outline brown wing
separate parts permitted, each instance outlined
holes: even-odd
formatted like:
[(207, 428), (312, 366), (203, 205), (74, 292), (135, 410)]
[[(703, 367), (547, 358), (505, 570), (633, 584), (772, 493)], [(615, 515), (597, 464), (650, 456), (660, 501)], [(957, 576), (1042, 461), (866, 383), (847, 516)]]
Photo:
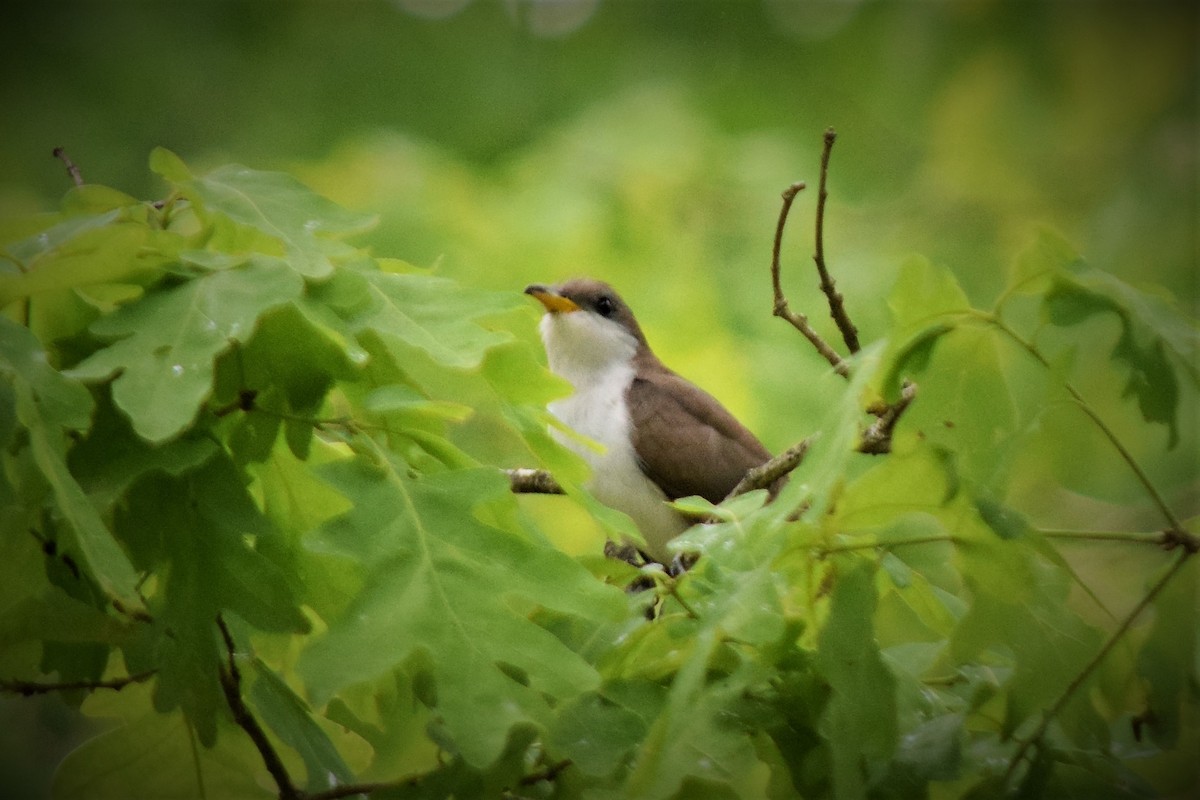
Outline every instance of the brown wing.
[(633, 426), (633, 445), (644, 473), (663, 489), (669, 499), (698, 495), (714, 503), (722, 501), (748, 470), (770, 459), (770, 454), (751, 432), (742, 425), (710, 395), (674, 373), (662, 368), (643, 377), (636, 377), (626, 392)]

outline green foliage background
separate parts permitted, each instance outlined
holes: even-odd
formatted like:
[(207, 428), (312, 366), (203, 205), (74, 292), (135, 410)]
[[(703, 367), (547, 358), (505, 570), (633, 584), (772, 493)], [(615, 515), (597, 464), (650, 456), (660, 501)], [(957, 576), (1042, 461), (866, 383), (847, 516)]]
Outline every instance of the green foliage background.
[[(86, 679), (159, 669), (149, 683), (86, 699), (89, 718), (126, 721), (71, 756), (55, 782), (58, 796), (127, 796), (134, 776), (144, 796), (194, 795), (197, 751), (208, 796), (262, 796), (262, 763), (222, 709), (215, 613), (228, 612), (250, 703), (281, 744), (300, 783), (431, 774), (420, 791), (495, 794), (558, 757), (574, 761), (557, 784), (564, 796), (737, 796), (986, 795), (1023, 738), (1176, 558), (1153, 545), (1165, 521), (1136, 475), (1064, 386), (1083, 398), (1179, 517), (1196, 514), (1196, 12), (1186, 5), (657, 3), (601, 2), (569, 32), (550, 36), (533, 6), (477, 1), (440, 20), (398, 4), (27, 4), (3, 11), (0, 100), (9, 111), (0, 162), (5, 247), (3, 357), (4, 677)], [(819, 430), (823, 439), (785, 501), (810, 503), (805, 523), (789, 526), (748, 500), (691, 540), (711, 556), (677, 590), (697, 619), (669, 598), (657, 624), (592, 574), (606, 529), (585, 497), (512, 499), (493, 466), (544, 465), (574, 483), (580, 468), (545, 441), (539, 407), (560, 388), (541, 371), (534, 322), (519, 287), (579, 273), (608, 278), (631, 300), (660, 356), (731, 405), (776, 450)], [(1026, 780), (1027, 791), (1184, 794), (1194, 778), (1196, 579), (1193, 563), (1181, 569), (1053, 724)], [(771, 315), (767, 262), (780, 189), (799, 177), (814, 185), (822, 129), (838, 127), (826, 238), (831, 265), (869, 347), (851, 389)], [(876, 460), (850, 455), (864, 402), (905, 374), (921, 384), (894, 455)], [(799, 197), (785, 246), (789, 295), (835, 341), (810, 272), (812, 192)], [(22, 731), (73, 725), (55, 703), (12, 706), (6, 753), (37, 746)], [(93, 187), (71, 192), (52, 146), (64, 145)], [(282, 176), (222, 166), (232, 161), (290, 172), (336, 205)], [(1139, 742), (1130, 722), (1149, 707), (1160, 717)], [(72, 557), (45, 557), (30, 528)], [(1073, 537), (1080, 531), (1117, 533), (1119, 542)], [(133, 199), (178, 198), (161, 211)]]

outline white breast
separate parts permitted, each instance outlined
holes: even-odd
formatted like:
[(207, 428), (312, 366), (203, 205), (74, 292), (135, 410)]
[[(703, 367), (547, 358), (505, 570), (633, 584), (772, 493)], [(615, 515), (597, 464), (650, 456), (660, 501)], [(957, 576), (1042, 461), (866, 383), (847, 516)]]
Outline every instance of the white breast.
[[(548, 409), (568, 427), (602, 446), (602, 453), (558, 433), (558, 438), (588, 462), (593, 471), (588, 487), (598, 500), (629, 515), (647, 540), (650, 555), (660, 560), (666, 560), (665, 543), (688, 527), (681, 516), (667, 505), (664, 493), (641, 471), (630, 437), (630, 421), (624, 394), (635, 376), (631, 361), (638, 343), (622, 329), (590, 314), (578, 313), (548, 314), (543, 318), (542, 333), (552, 369), (573, 384), (575, 391), (570, 397), (550, 404)], [(594, 330), (597, 325), (605, 326), (605, 331)]]

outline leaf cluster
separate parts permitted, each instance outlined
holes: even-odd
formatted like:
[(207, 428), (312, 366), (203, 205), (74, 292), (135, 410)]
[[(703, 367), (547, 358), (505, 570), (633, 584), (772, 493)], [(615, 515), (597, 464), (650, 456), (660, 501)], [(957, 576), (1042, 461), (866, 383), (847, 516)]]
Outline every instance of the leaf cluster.
[[(477, 291), (348, 244), (372, 219), (335, 206), (288, 176), (228, 166), (200, 176), (162, 149), (150, 161), (170, 188), (165, 201), (144, 202), (98, 185), (73, 188), (57, 213), (4, 223), (0, 261), (0, 571), (0, 677), (11, 690), (57, 681), (86, 714), (119, 719), (60, 765), (55, 797), (428, 797), (691, 798), (1093, 796), (1136, 797), (1185, 792), (1196, 772), (1186, 753), (1199, 743), (1196, 528), (1176, 510), (1195, 473), (1167, 482), (1144, 458), (1195, 445), (1185, 410), (1197, 392), (1196, 326), (1164, 301), (1089, 269), (1050, 233), (1017, 260), (1007, 289), (991, 309), (972, 308), (951, 273), (916, 258), (905, 266), (891, 297), (892, 329), (850, 358), (844, 400), (828, 408), (809, 456), (773, 504), (759, 491), (702, 510), (713, 519), (676, 541), (697, 563), (682, 576), (564, 552), (534, 504), (565, 514), (582, 505), (624, 531), (581, 490), (582, 467), (547, 436), (544, 404), (564, 390), (536, 358), (521, 294)], [(1090, 516), (1070, 473), (1042, 469), (1042, 449), (1079, 441), (1120, 465), (1141, 497), (1130, 528)], [(885, 457), (855, 453), (867, 405), (896, 399), (904, 379), (922, 386)], [(549, 468), (567, 496), (535, 499), (512, 494), (501, 466)], [(1134, 572), (1114, 589), (1095, 559), (1114, 548)], [(1036, 519), (1042, 493), (1061, 505), (1075, 529), (1050, 528)], [(1116, 383), (1090, 380), (1097, 362)]]

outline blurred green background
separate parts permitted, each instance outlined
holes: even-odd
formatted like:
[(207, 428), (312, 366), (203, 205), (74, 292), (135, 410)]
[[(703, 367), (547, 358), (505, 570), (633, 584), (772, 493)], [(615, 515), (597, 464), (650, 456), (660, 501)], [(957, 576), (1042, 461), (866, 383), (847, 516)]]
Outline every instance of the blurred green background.
[[(151, 148), (165, 145), (198, 170), (230, 162), (288, 171), (344, 205), (379, 214), (380, 226), (363, 240), (377, 255), (403, 258), (469, 284), (517, 292), (527, 283), (587, 274), (611, 281), (634, 307), (660, 357), (729, 404), (776, 451), (801, 438), (841, 386), (795, 332), (770, 316), (769, 256), (781, 189), (805, 179), (785, 241), (786, 282), (793, 309), (807, 311), (834, 341), (811, 266), (812, 224), (822, 131), (836, 127), (826, 237), (828, 260), (865, 342), (883, 335), (887, 320), (886, 296), (904, 258), (915, 251), (953, 270), (978, 305), (995, 298), (1012, 260), (1044, 224), (1062, 232), (1091, 264), (1138, 285), (1164, 286), (1193, 317), (1200, 309), (1197, 268), (1198, 11), (1193, 2), (870, 2), (855, 0), (411, 0), (339, 2), (37, 2), (17, 0), (0, 13), (0, 216), (52, 209), (70, 181), (50, 151), (62, 145), (87, 179), (150, 198), (163, 190), (146, 165)], [(1194, 457), (1178, 451), (1154, 473), (1184, 471), (1181, 490), (1194, 493)], [(11, 767), (25, 744), (44, 755), (44, 745), (18, 736), (3, 747)], [(1184, 426), (1194, 432), (1195, 408), (1189, 393)], [(33, 721), (10, 716), (10, 732)]]

